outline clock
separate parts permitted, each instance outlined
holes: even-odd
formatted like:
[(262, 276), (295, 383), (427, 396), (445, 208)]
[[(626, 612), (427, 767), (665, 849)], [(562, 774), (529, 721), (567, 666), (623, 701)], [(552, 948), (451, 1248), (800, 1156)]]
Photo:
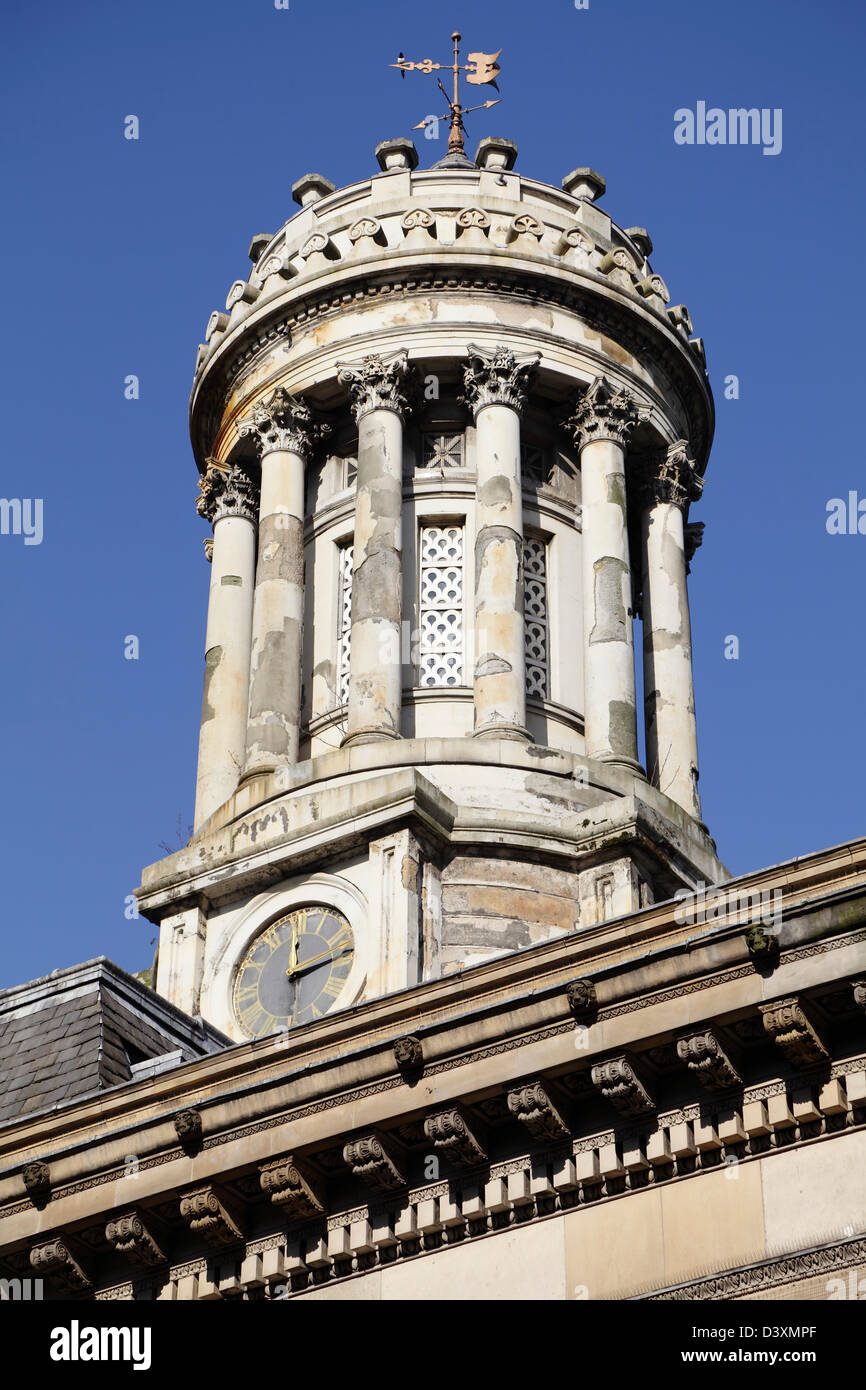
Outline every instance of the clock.
[(258, 1038), (312, 1021), (325, 1015), (343, 991), (353, 964), (354, 942), (348, 921), (332, 907), (308, 906), (293, 910), (272, 923), (255, 939), (238, 966), (233, 989), (234, 1012), (239, 1024), (250, 1038)]

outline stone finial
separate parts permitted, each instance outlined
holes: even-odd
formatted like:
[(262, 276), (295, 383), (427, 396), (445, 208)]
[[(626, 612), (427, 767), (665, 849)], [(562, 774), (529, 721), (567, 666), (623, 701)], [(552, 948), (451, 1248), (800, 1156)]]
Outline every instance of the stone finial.
[(604, 178), (591, 168), (583, 167), (571, 171), (562, 181), (563, 190), (578, 200), (594, 202), (604, 195), (606, 188), (606, 182)]
[(238, 431), (240, 437), (250, 437), (260, 457), (275, 451), (292, 452), (307, 460), (316, 445), (330, 434), (330, 426), (316, 422), (310, 409), (302, 399), (293, 396), (283, 387), (277, 387), (268, 399), (257, 402), (250, 418), (240, 424)]
[(518, 153), (518, 148), (511, 140), (495, 137), (485, 137), (480, 142), (477, 149), (474, 162), (481, 169), (497, 171), (510, 171), (514, 166)]
[(464, 365), (464, 394), (461, 399), (471, 408), (475, 417), (484, 406), (496, 404), (508, 406), (520, 413), (525, 407), (528, 388), (542, 355), (538, 352), (520, 357), (502, 344), (490, 349), (482, 348), (474, 344), (467, 344), (469, 361)]
[(689, 455), (689, 448), (687, 440), (679, 440), (662, 453), (646, 479), (646, 484), (650, 502), (666, 502), (683, 509), (691, 502), (699, 499), (703, 489), (703, 481), (696, 471), (694, 461)]
[(378, 409), (390, 410), (405, 418), (411, 410), (411, 389), (414, 383), (408, 357), (408, 350), (403, 348), (390, 357), (383, 357), (377, 354), (369, 354), (356, 364), (337, 362), (338, 382), (347, 389), (356, 423), (363, 415)]
[(293, 184), (291, 191), (293, 200), (304, 208), (309, 206), (336, 191), (336, 185), (322, 175), (315, 173), (307, 173)]
[(653, 242), (647, 230), (642, 227), (637, 226), (624, 229), (625, 233), (645, 258), (649, 258), (652, 254), (653, 250)]
[(417, 150), (412, 140), (405, 137), (381, 141), (375, 148), (375, 157), (382, 172), (391, 172), (397, 170), (413, 170), (418, 166), (419, 158)]
[(578, 399), (573, 413), (565, 423), (565, 427), (573, 436), (576, 447), (580, 449), (597, 440), (609, 440), (625, 446), (634, 427), (643, 416), (628, 392), (610, 384), (604, 376), (598, 376)]
[(218, 520), (230, 516), (238, 516), (254, 522), (257, 518), (258, 506), (258, 489), (244, 469), (235, 464), (220, 465), (210, 457), (206, 462), (206, 471), (199, 479), (200, 494), (196, 504), (198, 514), (215, 525)]
[(248, 256), (251, 262), (255, 263), (259, 260), (265, 249), (272, 239), (272, 234), (256, 233), (251, 239), (248, 251)]

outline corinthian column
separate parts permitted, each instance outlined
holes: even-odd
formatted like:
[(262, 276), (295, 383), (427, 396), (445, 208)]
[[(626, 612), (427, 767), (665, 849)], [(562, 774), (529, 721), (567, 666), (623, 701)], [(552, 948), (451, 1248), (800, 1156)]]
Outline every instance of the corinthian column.
[(529, 739), (526, 723), (522, 501), (520, 421), (529, 382), (541, 354), (519, 357), (502, 345), (490, 351), (469, 344), (469, 361), (464, 368), (465, 397), (475, 416), (477, 466), (475, 566), (475, 596), (474, 737)]
[(407, 388), (409, 377), (408, 354), (405, 349), (388, 359), (372, 354), (357, 364), (338, 363), (338, 381), (347, 388), (358, 429), (358, 458), (352, 592), (348, 712), (345, 745), (401, 737), (402, 676), (401, 651), (402, 594), (402, 511), (403, 423), (409, 411)]
[(261, 490), (246, 743), (245, 776), (273, 770), (276, 766), (297, 763), (299, 746), (304, 592), (304, 486), (306, 461), (324, 429), (314, 423), (308, 406), (278, 387), (267, 401), (257, 404), (250, 420), (240, 426), (240, 435), (251, 437), (261, 458)]
[(637, 754), (636, 696), (633, 639), (632, 584), (630, 564), (626, 496), (625, 449), (631, 431), (638, 420), (638, 412), (630, 396), (598, 376), (580, 399), (568, 424), (580, 454), (582, 485), (582, 523), (585, 696), (585, 740), (587, 756), (640, 770)]
[(210, 460), (199, 485), (198, 513), (213, 524), (211, 575), (206, 636), (205, 670), (194, 821), (197, 830), (237, 789), (244, 755), (253, 599), (256, 499), (254, 485), (246, 473), (237, 465), (219, 466)]
[(683, 439), (670, 447), (647, 479), (642, 520), (643, 574), (644, 671), (647, 771), (653, 783), (699, 821), (702, 814), (697, 788), (698, 758), (684, 528), (684, 514), (689, 502), (699, 497), (703, 486), (688, 455), (688, 444)]

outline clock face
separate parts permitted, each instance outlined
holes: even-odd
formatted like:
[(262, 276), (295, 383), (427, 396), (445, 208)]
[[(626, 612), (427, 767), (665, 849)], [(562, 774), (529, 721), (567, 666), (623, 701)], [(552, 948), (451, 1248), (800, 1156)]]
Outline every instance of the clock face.
[(320, 1018), (331, 1008), (343, 989), (353, 964), (354, 944), (349, 924), (342, 915), (330, 907), (312, 906), (294, 910), (268, 926), (255, 940), (240, 963), (235, 980), (233, 995), (234, 1011), (240, 1025), (251, 1038), (257, 1038)]

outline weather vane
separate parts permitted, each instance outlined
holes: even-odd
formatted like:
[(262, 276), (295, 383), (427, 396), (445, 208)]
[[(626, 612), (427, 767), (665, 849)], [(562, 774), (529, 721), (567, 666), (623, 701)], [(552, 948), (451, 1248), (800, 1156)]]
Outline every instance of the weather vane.
[(454, 48), (452, 65), (435, 63), (430, 59), (414, 62), (406, 60), (403, 54), (399, 54), (397, 63), (389, 65), (399, 69), (403, 78), (408, 71), (420, 71), (426, 75), (451, 68), (453, 76), (453, 96), (449, 97), (441, 78), (437, 79), (439, 87), (449, 104), (449, 112), (441, 116), (429, 116), (412, 128), (419, 130), (443, 120), (450, 120), (448, 151), (464, 153), (464, 132), (463, 117), (473, 111), (489, 108), (498, 103), (499, 98), (489, 100), (474, 107), (464, 108), (459, 102), (459, 82), (461, 70), (466, 73), (466, 82), (472, 85), (491, 85), (498, 91), (496, 79), (501, 69), (497, 61), (501, 53), (501, 48), (496, 54), (474, 53), (468, 54), (469, 63), (461, 65), (459, 61), (459, 45), (461, 34), (455, 31), (451, 36)]

